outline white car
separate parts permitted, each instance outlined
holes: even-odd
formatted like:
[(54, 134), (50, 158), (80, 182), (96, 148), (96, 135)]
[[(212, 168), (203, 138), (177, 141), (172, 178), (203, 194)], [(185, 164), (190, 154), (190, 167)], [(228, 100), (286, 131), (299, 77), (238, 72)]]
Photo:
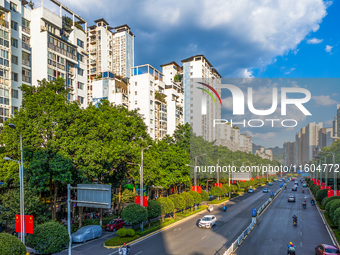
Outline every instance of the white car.
[(200, 220), (199, 225), (199, 227), (202, 228), (202, 227), (205, 228), (212, 228), (215, 224), (216, 226), (216, 217), (213, 215), (206, 215)]
[(282, 182), (282, 179), (279, 179), (280, 182)]

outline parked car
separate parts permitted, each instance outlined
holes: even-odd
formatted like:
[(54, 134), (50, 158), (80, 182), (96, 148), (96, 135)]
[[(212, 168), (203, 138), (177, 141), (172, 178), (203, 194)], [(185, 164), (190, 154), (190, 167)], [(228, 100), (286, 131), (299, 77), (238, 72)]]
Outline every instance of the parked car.
[(86, 241), (101, 237), (102, 235), (102, 228), (98, 225), (89, 225), (87, 226), (81, 227), (80, 229), (73, 234), (72, 235), (72, 241), (76, 243), (81, 243), (79, 242), (85, 243)]
[(249, 190), (248, 188), (248, 193), (254, 193), (254, 189), (250, 188)]
[(339, 255), (340, 253), (339, 249), (335, 246), (333, 245), (321, 244), (315, 247), (315, 255)]
[(264, 188), (263, 191), (263, 193), (268, 193), (268, 189), (266, 188)]
[(215, 224), (216, 226), (216, 217), (213, 215), (206, 215), (200, 220), (199, 225), (199, 227), (202, 228), (202, 227), (207, 228), (212, 228)]
[(105, 230), (110, 231), (115, 231), (121, 228), (125, 225), (125, 221), (121, 219), (114, 219), (112, 220), (106, 225)]
[(288, 202), (295, 202), (295, 196), (291, 195), (288, 197)]

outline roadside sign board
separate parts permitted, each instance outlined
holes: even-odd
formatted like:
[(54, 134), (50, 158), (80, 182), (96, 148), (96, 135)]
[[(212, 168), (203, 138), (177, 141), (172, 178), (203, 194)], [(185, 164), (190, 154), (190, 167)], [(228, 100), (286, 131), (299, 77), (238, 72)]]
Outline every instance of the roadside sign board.
[[(101, 208), (110, 209), (111, 207), (111, 185), (97, 184), (78, 184), (77, 187), (77, 206), (82, 207), (86, 207)], [(88, 203), (85, 202), (90, 202)]]

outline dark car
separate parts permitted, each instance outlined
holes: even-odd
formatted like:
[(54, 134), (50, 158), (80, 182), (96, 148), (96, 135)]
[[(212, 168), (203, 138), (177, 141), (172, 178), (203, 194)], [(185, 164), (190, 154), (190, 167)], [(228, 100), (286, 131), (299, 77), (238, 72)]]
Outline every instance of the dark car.
[(268, 193), (268, 189), (266, 188), (264, 188), (263, 191), (263, 193)]
[(336, 255), (340, 254), (340, 252), (337, 247), (333, 245), (321, 244), (315, 247), (315, 255), (333, 255), (331, 254)]
[(295, 196), (290, 195), (288, 198), (288, 202), (295, 202)]
[(114, 219), (112, 220), (106, 225), (105, 230), (110, 231), (114, 231), (119, 229), (123, 227), (125, 224), (124, 220), (120, 219)]
[(297, 187), (293, 187), (292, 190), (293, 191), (297, 191)]

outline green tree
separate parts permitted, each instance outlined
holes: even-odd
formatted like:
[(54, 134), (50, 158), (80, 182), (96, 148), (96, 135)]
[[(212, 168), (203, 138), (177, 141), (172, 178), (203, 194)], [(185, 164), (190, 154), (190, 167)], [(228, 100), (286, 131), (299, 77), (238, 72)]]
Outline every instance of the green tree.
[(26, 248), (25, 246), (19, 239), (12, 235), (5, 233), (0, 233), (0, 247), (1, 255), (25, 255), (26, 253)]
[(157, 201), (159, 204), (161, 208), (161, 212), (162, 222), (164, 222), (164, 217), (165, 219), (166, 214), (169, 214), (173, 212), (175, 207), (171, 199), (170, 199), (166, 197), (160, 197), (162, 198), (158, 198)]
[(213, 196), (218, 197), (220, 197), (223, 193), (221, 188), (216, 186), (217, 187), (213, 187), (211, 188), (209, 193)]
[(126, 189), (121, 193), (120, 202), (119, 199), (119, 194), (112, 194), (112, 199), (117, 205), (118, 203), (118, 215), (120, 215), (122, 210), (124, 209), (124, 206), (125, 204), (133, 201), (136, 195), (133, 191)]
[(198, 192), (194, 191), (190, 191), (188, 192), (194, 199), (194, 204), (200, 204), (202, 200), (201, 196)]
[(27, 246), (31, 247), (41, 254), (50, 254), (59, 252), (63, 250), (68, 247), (69, 241), (69, 236), (66, 228), (57, 222), (51, 221), (52, 222), (47, 222), (37, 226), (34, 230), (34, 234), (26, 236)]
[(188, 192), (184, 192), (180, 194), (180, 195), (185, 203), (185, 207), (187, 208), (188, 207), (192, 207), (194, 204), (194, 199)]
[(202, 201), (208, 201), (209, 199), (209, 195), (206, 191), (202, 190), (201, 191), (201, 195)]
[(321, 201), (328, 196), (327, 195), (328, 190), (324, 189), (322, 190), (317, 191), (316, 195), (316, 199), (319, 201)]
[[(40, 224), (49, 220), (50, 214), (47, 209), (48, 205), (41, 202), (40, 196), (36, 188), (26, 185), (25, 188), (25, 215), (33, 215), (35, 224)], [(3, 220), (7, 219), (10, 220), (14, 220), (16, 214), (20, 214), (20, 195), (19, 188), (14, 188), (16, 189), (11, 189), (1, 195), (0, 196), (0, 200), (2, 201), (2, 205), (0, 208), (0, 216)]]
[(161, 208), (160, 204), (156, 201), (152, 200), (149, 200), (148, 203), (147, 211), (148, 213), (149, 229), (150, 227), (150, 223), (151, 219), (153, 219), (159, 217), (161, 214)]
[(148, 213), (146, 208), (138, 204), (131, 204), (127, 206), (126, 206), (123, 211), (122, 210), (121, 216), (124, 220), (126, 222), (133, 224), (133, 225), (138, 224), (144, 222), (146, 222), (148, 218)]
[(222, 187), (222, 192), (224, 196), (228, 193), (230, 193), (230, 188), (228, 184), (223, 184)]
[(171, 201), (172, 201), (174, 205), (173, 218), (175, 218), (175, 213), (178, 211), (185, 209), (186, 205), (185, 202), (181, 196), (177, 194), (173, 194), (168, 197)]

